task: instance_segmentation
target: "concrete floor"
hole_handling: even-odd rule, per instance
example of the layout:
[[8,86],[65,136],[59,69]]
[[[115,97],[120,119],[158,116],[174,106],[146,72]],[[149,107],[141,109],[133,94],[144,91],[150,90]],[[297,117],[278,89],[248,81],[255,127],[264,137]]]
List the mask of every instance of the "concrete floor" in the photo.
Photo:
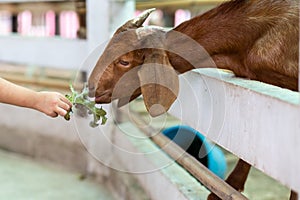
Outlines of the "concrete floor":
[[[72,172],[52,164],[53,163],[42,163],[21,155],[0,150],[0,200],[4,199],[15,200],[82,200],[111,200],[115,199],[108,188],[104,186],[87,179],[83,180],[80,179],[80,174]],[[281,200],[288,199],[290,190],[276,181],[257,170],[252,168],[246,184],[244,193],[249,199],[260,200]],[[226,153],[226,157],[228,164],[228,173],[232,170],[238,159],[230,153]]]
[[104,186],[87,179],[83,180],[80,179],[80,174],[74,173],[48,163],[40,163],[27,157],[20,156],[20,155],[0,150],[0,199],[13,200],[68,200],[113,200],[114,198],[108,189]]

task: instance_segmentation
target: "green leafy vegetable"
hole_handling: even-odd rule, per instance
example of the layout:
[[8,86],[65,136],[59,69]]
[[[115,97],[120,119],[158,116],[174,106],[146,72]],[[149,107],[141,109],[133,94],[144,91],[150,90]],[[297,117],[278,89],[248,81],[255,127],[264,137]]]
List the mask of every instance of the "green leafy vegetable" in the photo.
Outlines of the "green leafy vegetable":
[[[88,89],[86,84],[81,93],[79,93],[74,89],[72,85],[70,85],[71,94],[69,94],[65,95],[73,105],[74,107],[93,115],[93,121],[90,122],[90,126],[93,127],[97,127],[99,124],[100,119],[101,121],[101,125],[104,125],[106,122],[107,121],[106,112],[104,109],[96,107],[96,105],[94,101],[89,100],[88,95]],[[67,120],[70,120],[70,114],[73,112],[72,109],[68,111],[68,113],[63,117]]]

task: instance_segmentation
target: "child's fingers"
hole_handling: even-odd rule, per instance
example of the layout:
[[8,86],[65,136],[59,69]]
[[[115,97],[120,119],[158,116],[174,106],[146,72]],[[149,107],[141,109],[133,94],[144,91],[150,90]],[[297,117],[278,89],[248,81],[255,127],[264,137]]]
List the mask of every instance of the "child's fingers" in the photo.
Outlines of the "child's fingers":
[[71,107],[70,105],[62,101],[61,101],[58,106],[66,111],[69,111]]
[[58,116],[58,112],[57,114],[54,110],[53,112],[46,114],[49,116],[54,118]]
[[66,96],[60,95],[60,99],[69,106],[70,109],[72,107],[72,103],[65,97]]
[[57,98],[61,101],[65,102],[66,103],[70,106],[72,106],[72,104],[65,96],[58,92],[52,92],[56,95],[55,98]]
[[59,115],[63,117],[64,116],[67,114],[67,111],[64,109],[60,107],[57,107],[55,112],[57,115],[55,116]]

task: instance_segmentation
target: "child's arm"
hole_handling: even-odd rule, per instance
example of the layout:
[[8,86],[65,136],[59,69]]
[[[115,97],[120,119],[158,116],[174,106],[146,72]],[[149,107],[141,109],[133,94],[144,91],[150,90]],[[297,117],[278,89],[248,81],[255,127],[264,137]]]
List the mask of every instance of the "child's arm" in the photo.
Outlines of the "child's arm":
[[0,79],[0,102],[9,104],[17,106],[25,107],[37,110],[46,114],[52,117],[56,117],[59,115],[64,116],[71,107],[72,105],[69,100],[59,93],[55,92],[37,92],[21,86],[12,83],[1,78]]

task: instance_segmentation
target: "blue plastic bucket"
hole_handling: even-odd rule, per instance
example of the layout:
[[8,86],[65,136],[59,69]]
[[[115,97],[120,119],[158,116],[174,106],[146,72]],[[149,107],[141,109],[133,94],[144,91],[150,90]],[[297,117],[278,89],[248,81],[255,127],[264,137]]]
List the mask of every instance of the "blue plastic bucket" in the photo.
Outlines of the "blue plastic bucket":
[[163,134],[165,135],[190,154],[203,164],[215,174],[220,178],[224,179],[227,167],[226,159],[223,152],[218,146],[214,145],[207,140],[205,138],[201,133],[190,127],[186,126],[179,125],[175,126],[163,130]]

